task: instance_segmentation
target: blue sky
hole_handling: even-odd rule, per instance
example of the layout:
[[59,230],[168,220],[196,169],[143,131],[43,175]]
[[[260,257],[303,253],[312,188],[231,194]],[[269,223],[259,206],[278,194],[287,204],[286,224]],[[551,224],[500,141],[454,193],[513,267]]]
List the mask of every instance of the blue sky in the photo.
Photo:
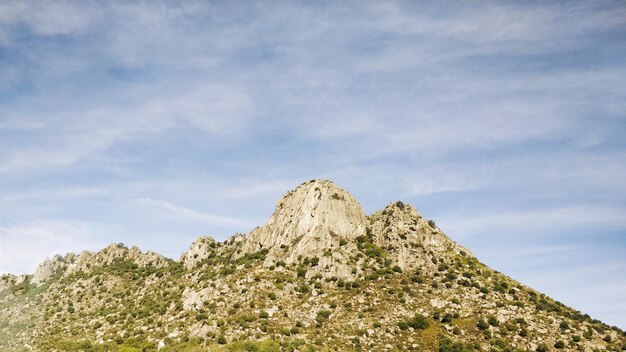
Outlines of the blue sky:
[[209,234],[221,240],[264,223],[282,194],[307,179],[327,177],[355,195],[369,214],[395,200],[409,202],[488,265],[612,325],[626,329],[626,49],[626,5],[621,1],[571,2],[362,2],[148,2],[144,3],[7,1],[0,3],[0,272],[30,273],[44,257],[69,251],[96,250],[112,242],[122,242],[177,258],[198,235]]

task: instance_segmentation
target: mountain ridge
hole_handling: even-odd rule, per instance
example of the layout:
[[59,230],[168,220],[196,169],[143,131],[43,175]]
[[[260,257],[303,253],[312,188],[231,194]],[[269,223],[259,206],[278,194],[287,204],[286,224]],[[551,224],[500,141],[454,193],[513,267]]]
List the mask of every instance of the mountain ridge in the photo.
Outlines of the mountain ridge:
[[596,321],[487,267],[476,259],[468,249],[453,241],[430,220],[424,219],[413,206],[397,201],[368,216],[352,195],[328,180],[309,180],[283,196],[265,225],[256,228],[246,235],[237,234],[221,242],[207,236],[198,237],[177,261],[134,247],[112,244],[97,252],[57,255],[42,262],[33,275],[3,275],[0,279],[0,350],[13,350],[27,346],[40,350],[117,350],[123,347],[145,350],[179,350],[183,348],[238,350],[237,344],[249,344],[251,350],[260,350],[263,343],[285,350],[350,350],[535,351],[572,349],[585,351],[626,349],[624,332]]

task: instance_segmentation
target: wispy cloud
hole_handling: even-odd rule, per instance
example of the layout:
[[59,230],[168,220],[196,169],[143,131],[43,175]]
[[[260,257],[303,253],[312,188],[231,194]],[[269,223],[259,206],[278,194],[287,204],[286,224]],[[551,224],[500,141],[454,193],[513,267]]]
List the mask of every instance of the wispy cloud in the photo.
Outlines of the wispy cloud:
[[248,199],[269,193],[275,193],[282,194],[295,185],[299,184],[302,180],[295,181],[275,180],[265,181],[251,180],[236,186],[228,188],[223,192],[223,197],[230,198],[241,198]]
[[66,187],[54,189],[47,189],[19,191],[1,197],[2,201],[9,202],[18,202],[26,200],[36,200],[49,199],[64,200],[69,198],[84,197],[103,195],[103,191],[94,187],[79,187]]
[[210,224],[216,224],[216,225],[233,227],[250,226],[246,222],[241,220],[198,211],[176,205],[164,200],[147,198],[136,198],[135,200],[141,203],[159,207],[172,212],[179,216]]
[[[566,248],[589,245],[583,238],[602,237],[616,258],[625,254],[624,232],[626,91],[622,80],[626,72],[626,9],[621,2],[460,2],[444,5],[438,2],[347,2],[296,4],[187,1],[183,3],[55,2],[20,1],[0,3],[0,166],[0,208],[6,233],[72,233],[74,240],[49,249],[61,251],[112,240],[135,243],[176,257],[198,233],[215,233],[218,239],[262,223],[281,194],[300,182],[312,178],[330,178],[356,194],[368,213],[395,199],[412,202],[456,238],[482,246],[476,250],[495,266],[512,262],[498,255],[514,243],[519,248],[524,233],[532,233],[537,248],[523,247],[532,258],[569,253]],[[1,241],[6,253],[22,253],[23,243],[6,234]],[[30,262],[16,260],[7,270],[28,271]],[[575,275],[576,268],[554,261],[553,267]],[[524,275],[526,266],[508,266],[511,276]],[[579,236],[562,243],[572,231]]]
[[36,219],[28,222],[11,225],[0,224],[0,273],[32,273],[40,262],[45,258],[55,254],[64,254],[71,251],[79,253],[84,250],[92,250],[101,246],[102,241],[92,236],[88,225],[83,223],[57,220],[46,220]]
[[[248,103],[245,94],[225,85],[205,85],[182,93],[169,92],[160,97],[152,97],[146,101],[140,100],[130,104],[126,103],[109,108],[89,108],[84,111],[72,112],[62,118],[63,128],[51,122],[46,123],[46,129],[39,128],[33,131],[32,138],[43,137],[35,146],[22,146],[5,150],[0,156],[5,155],[5,159],[0,169],[0,174],[36,168],[71,165],[85,157],[103,151],[115,144],[122,143],[142,135],[159,133],[183,123],[188,123],[209,133],[224,134],[234,133],[242,128],[242,121],[248,117],[245,113]],[[52,135],[45,134],[49,130],[59,133]],[[64,111],[56,111],[60,115]]]
[[[474,213],[452,219],[442,219],[442,223],[450,224],[445,227],[462,238],[483,233],[503,233],[507,236],[522,235],[527,236],[532,233],[536,233],[545,235],[551,232],[557,234],[569,229],[583,227],[588,229],[609,228],[626,229],[625,209],[617,207],[613,208],[598,206],[581,205],[583,206],[574,206],[540,209],[501,211],[490,209],[488,214],[480,214]],[[593,236],[601,236],[597,231]]]
[[408,196],[422,196],[445,192],[466,191],[473,189],[479,186],[478,184],[474,184],[461,180],[457,180],[451,179],[447,180],[443,179],[443,180],[428,179],[423,181],[411,182],[410,183]]

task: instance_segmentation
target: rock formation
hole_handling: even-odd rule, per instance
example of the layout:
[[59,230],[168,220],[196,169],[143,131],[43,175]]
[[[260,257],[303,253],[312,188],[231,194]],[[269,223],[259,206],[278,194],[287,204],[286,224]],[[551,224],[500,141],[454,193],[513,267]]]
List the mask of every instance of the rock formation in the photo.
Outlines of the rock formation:
[[56,255],[51,259],[47,258],[42,262],[38,266],[31,280],[31,283],[38,286],[44,283],[52,277],[55,273],[64,271],[68,265],[72,264],[76,258],[76,254],[70,253],[64,257],[60,255]]
[[12,286],[16,285],[16,276],[11,274],[2,274],[0,277],[0,292],[10,289]]
[[190,247],[190,249],[182,254],[180,260],[187,269],[190,269],[196,266],[198,263],[207,258],[211,250],[216,247],[217,242],[211,237],[207,236],[201,236],[194,241]]
[[292,261],[300,255],[304,256],[317,255],[326,249],[338,246],[341,240],[353,241],[357,237],[365,234],[366,223],[366,217],[358,201],[350,194],[329,181],[321,180],[312,180],[301,185],[289,192],[279,201],[273,214],[265,226],[256,229],[247,237],[243,248],[245,252],[257,251],[266,248],[285,246],[289,247],[288,255],[284,256],[286,260]]
[[112,244],[97,253],[84,251],[80,254],[69,264],[64,272],[63,276],[67,276],[77,272],[88,272],[95,268],[112,264],[116,260],[132,261],[139,267],[151,266],[156,268],[160,268],[169,265],[168,260],[164,257],[156,253],[150,251],[143,253],[138,247],[134,246],[129,249],[121,243],[116,244]]
[[387,255],[387,259],[404,270],[419,268],[432,272],[438,267],[431,261],[435,251],[439,255],[455,255],[462,252],[470,254],[470,251],[452,241],[430,221],[425,220],[414,207],[400,202],[392,203],[384,209],[368,217],[357,200],[349,193],[327,180],[311,180],[290,191],[278,202],[275,210],[265,226],[255,229],[244,239],[241,248],[241,254],[252,253],[265,249],[269,252],[265,261],[268,266],[277,261],[283,261],[289,264],[304,258],[314,258],[318,263],[308,274],[352,278],[361,271],[353,272],[354,263],[350,263],[350,254],[354,252],[358,237],[374,246],[370,250],[384,249]]
[[303,257],[318,258],[319,263],[310,274],[324,271],[327,275],[350,276],[350,271],[347,265],[348,249],[342,247],[344,243],[354,246],[354,240],[366,233],[367,220],[361,205],[353,196],[330,181],[324,180],[312,180],[302,184],[285,195],[277,204],[274,212],[265,226],[255,229],[243,240],[242,253],[251,253],[265,249],[269,251],[266,261],[268,265],[277,261],[283,261],[289,264]]
[[451,240],[435,225],[434,221],[424,219],[413,206],[399,202],[393,202],[382,210],[375,213],[370,217],[370,233],[373,238],[373,242],[388,252],[394,263],[404,270],[420,268],[420,270],[434,272],[438,266],[432,262],[432,257],[448,257],[463,254],[472,254],[469,250]]
[[221,243],[208,236],[199,237],[177,262],[152,252],[142,252],[136,247],[113,244],[100,251],[56,256],[41,263],[33,275],[4,275],[0,277],[0,351],[197,351],[356,351],[524,351],[575,350],[588,352],[626,350],[626,334],[618,328],[608,326],[554,300],[484,265],[467,249],[454,242],[430,220],[423,218],[413,206],[397,201],[368,216],[354,197],[328,180],[311,180],[287,193],[278,203],[267,223],[247,235],[237,234]]

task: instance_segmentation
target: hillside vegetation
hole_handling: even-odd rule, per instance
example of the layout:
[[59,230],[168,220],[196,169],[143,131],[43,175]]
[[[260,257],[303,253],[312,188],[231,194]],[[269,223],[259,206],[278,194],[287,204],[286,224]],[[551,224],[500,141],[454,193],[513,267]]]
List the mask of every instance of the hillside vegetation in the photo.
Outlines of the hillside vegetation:
[[484,265],[466,249],[452,241],[431,221],[424,219],[412,206],[397,202],[369,216],[365,215],[357,201],[348,193],[328,181],[313,180],[303,184],[281,199],[269,223],[247,235],[237,235],[224,242],[218,242],[209,237],[200,237],[177,261],[115,243],[99,252],[55,257],[42,263],[34,275],[18,277],[5,274],[0,281],[0,351],[408,351],[626,351],[626,336],[620,329],[608,326],[554,300]]

